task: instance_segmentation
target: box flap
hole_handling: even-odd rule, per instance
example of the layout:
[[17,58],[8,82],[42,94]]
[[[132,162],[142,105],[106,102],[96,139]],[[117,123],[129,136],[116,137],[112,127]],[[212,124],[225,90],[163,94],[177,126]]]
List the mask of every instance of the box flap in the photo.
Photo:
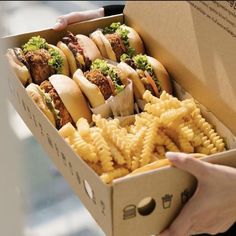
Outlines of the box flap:
[[125,10],[125,22],[131,26],[135,27],[142,37],[146,46],[147,52],[158,59],[165,65],[172,76],[185,89],[193,95],[193,96],[208,108],[224,123],[236,134],[236,98],[236,81],[235,77],[236,71],[235,61],[236,57],[236,12],[234,6],[231,1],[192,1],[174,2],[170,1],[146,2],[127,2]]

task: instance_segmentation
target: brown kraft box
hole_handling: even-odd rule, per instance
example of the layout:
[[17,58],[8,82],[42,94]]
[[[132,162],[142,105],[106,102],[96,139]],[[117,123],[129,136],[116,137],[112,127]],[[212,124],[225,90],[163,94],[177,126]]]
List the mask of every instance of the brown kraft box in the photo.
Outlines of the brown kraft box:
[[[124,15],[118,15],[75,24],[67,28],[73,33],[81,33],[87,35],[96,29],[109,25],[113,22],[120,21],[136,29],[143,39],[148,54],[155,57],[162,62],[174,79],[175,90],[179,98],[184,98],[192,96],[198,101],[204,115],[216,128],[218,133],[225,138],[229,150],[203,159],[207,161],[236,167],[236,83],[235,77],[236,39],[236,12],[227,1],[223,2],[208,1],[204,2],[187,1],[183,2],[142,2],[128,2],[125,8]],[[9,98],[14,106],[34,135],[48,153],[50,157],[66,180],[84,204],[99,225],[108,236],[118,236],[125,235],[145,236],[157,234],[169,225],[192,194],[196,185],[196,180],[187,173],[172,167],[165,167],[135,176],[115,180],[112,185],[105,185],[96,174],[72,150],[29,97],[15,74],[9,69]],[[41,35],[50,43],[56,44],[66,32],[55,32],[50,29],[2,38],[7,47],[20,46],[34,35]]]

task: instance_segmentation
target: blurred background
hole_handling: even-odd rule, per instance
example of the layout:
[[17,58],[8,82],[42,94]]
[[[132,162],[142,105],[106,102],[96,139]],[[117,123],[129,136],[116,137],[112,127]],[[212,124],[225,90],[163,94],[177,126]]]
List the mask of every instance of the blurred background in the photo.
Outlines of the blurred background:
[[[1,132],[0,139],[1,160],[0,169],[0,185],[1,189],[0,200],[0,234],[6,236],[102,236],[104,234],[88,212],[83,206],[78,197],[74,194],[41,147],[34,138],[24,123],[11,105],[7,98],[7,82],[4,78],[4,68],[1,68],[0,91],[0,106],[1,110],[0,123],[0,128]],[[115,4],[123,4],[123,1],[30,1],[1,1],[0,6],[0,37],[4,36],[42,29],[52,27],[58,16],[74,11],[79,11],[93,9],[106,5]]]

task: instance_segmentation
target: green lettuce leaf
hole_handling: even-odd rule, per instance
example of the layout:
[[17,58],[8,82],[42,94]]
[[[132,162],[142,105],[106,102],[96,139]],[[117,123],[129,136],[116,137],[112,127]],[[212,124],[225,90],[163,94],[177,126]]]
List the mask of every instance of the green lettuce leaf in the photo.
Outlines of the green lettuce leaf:
[[153,69],[151,65],[148,61],[148,59],[146,55],[139,54],[135,56],[134,55],[133,60],[134,62],[136,67],[139,69],[143,70],[144,71],[146,70],[150,75],[156,84],[159,90],[161,86],[160,83],[160,82],[156,77],[154,73]]
[[128,59],[133,59],[127,54],[125,53],[121,55],[120,60],[122,62],[124,62]]
[[115,86],[115,92],[117,93],[121,92],[124,88],[125,87],[122,83],[116,70],[115,69],[115,68],[109,66],[105,60],[97,59],[96,60],[92,62],[91,69],[93,70],[97,69],[101,71],[103,75],[108,76],[111,78]]
[[110,34],[115,33],[117,29],[121,26],[121,23],[119,22],[115,22],[113,23],[109,26],[104,28],[102,32],[104,33],[102,34]]
[[48,108],[52,113],[55,119],[56,120],[61,119],[59,115],[59,110],[56,109],[53,101],[49,95],[50,94],[45,93],[38,85],[37,88],[37,89],[39,93],[43,98]]
[[146,55],[139,54],[135,56],[134,55],[133,60],[137,68],[142,70],[144,71],[146,70],[152,77],[153,73],[153,70],[151,65],[148,61],[148,59]]
[[106,27],[105,28],[102,32],[104,33],[102,34],[110,34],[117,33],[121,38],[125,46],[127,51],[126,54],[127,54],[131,57],[133,57],[135,54],[135,49],[131,47],[130,47],[128,38],[129,30],[123,28],[120,22],[115,22],[117,23],[112,23],[110,26]]
[[22,46],[24,54],[25,53],[26,53],[30,51],[34,51],[40,49],[48,49],[48,45],[45,39],[40,37],[41,36],[35,36],[31,38],[27,43]]
[[49,58],[48,64],[54,68],[57,72],[57,73],[61,73],[62,71],[63,62],[63,58],[61,56],[59,52],[51,48],[48,50],[52,58],[50,60]]
[[108,75],[109,67],[110,66],[108,66],[106,61],[101,59],[97,59],[93,61],[91,67],[92,70],[98,69],[99,70],[105,75]]

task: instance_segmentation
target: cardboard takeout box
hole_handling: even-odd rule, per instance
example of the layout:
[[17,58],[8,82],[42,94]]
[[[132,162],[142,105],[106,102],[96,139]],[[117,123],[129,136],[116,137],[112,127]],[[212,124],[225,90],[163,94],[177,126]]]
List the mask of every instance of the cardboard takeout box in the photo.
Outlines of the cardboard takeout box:
[[[148,53],[161,61],[178,84],[176,84],[176,90],[179,97],[185,97],[191,95],[208,109],[202,108],[205,115],[215,126],[220,135],[226,139],[230,150],[207,157],[205,160],[226,165],[236,166],[236,141],[234,136],[236,132],[236,96],[235,63],[236,54],[235,29],[230,22],[236,25],[236,19],[233,15],[233,10],[227,2],[219,2],[220,6],[213,2],[166,2],[128,2],[125,8],[124,15],[119,15],[72,25],[67,28],[73,33],[81,33],[87,35],[97,28],[102,28],[116,21],[124,22],[138,31],[143,39]],[[188,174],[173,167],[166,167],[128,178],[122,178],[114,181],[112,186],[105,185],[95,173],[79,158],[75,154],[66,142],[59,135],[57,131],[35,105],[12,70],[9,74],[9,96],[12,103],[34,135],[46,150],[57,167],[106,234],[110,236],[132,235],[139,236],[146,236],[158,233],[169,225],[192,194],[196,185],[196,180]],[[8,47],[20,46],[34,35],[41,35],[50,43],[56,43],[65,35],[65,31],[59,33],[52,30],[44,30],[38,32],[28,33],[5,38],[4,41],[8,43]]]

